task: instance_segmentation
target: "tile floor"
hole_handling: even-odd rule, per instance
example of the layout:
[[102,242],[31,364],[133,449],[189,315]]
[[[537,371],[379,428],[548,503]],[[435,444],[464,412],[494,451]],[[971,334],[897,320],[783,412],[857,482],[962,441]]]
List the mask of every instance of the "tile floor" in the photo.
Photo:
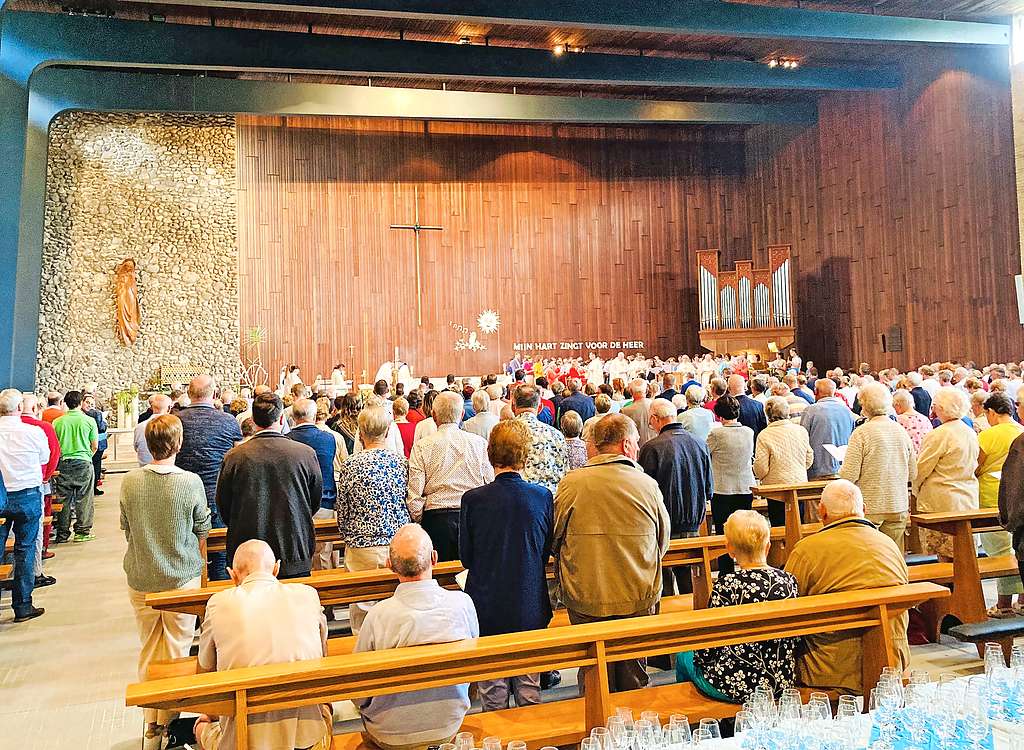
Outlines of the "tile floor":
[[[57,557],[47,562],[47,572],[58,579],[57,585],[36,591],[35,603],[46,608],[46,615],[26,624],[14,625],[8,592],[0,604],[0,729],[0,750],[42,750],[74,748],[93,750],[134,750],[141,747],[141,711],[124,707],[124,687],[136,679],[137,639],[120,561],[126,545],[118,526],[118,495],[120,476],[112,473],[106,482],[104,496],[97,499],[95,528],[96,542],[56,546]],[[937,673],[947,671],[970,673],[982,670],[974,648],[944,639],[943,643],[913,649],[914,665]],[[338,721],[353,717],[352,704],[335,707]],[[564,685],[572,686],[575,675],[566,672]]]

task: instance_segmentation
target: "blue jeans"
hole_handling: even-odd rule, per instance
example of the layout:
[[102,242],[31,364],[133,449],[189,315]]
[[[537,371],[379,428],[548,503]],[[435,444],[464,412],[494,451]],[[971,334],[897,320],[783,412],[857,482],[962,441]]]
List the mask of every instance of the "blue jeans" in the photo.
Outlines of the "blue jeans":
[[0,525],[0,551],[5,547],[10,531],[14,532],[15,542],[13,554],[14,564],[13,592],[12,601],[15,615],[20,616],[33,611],[32,594],[35,580],[34,557],[36,539],[39,533],[42,515],[41,495],[40,488],[36,487],[12,492],[8,491],[6,503],[0,510],[0,514],[7,518],[7,523]]
[[[228,580],[227,567],[227,559],[226,552],[215,552],[208,554],[208,561],[207,570],[208,580],[213,581]],[[211,528],[226,528],[226,524],[221,517],[216,502],[210,502],[209,505],[211,513]]]

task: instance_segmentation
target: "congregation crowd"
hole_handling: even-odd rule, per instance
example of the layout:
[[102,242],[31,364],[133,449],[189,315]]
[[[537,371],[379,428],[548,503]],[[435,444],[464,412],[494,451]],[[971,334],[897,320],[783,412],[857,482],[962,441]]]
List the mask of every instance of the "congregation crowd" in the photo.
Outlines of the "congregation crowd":
[[[921,513],[998,506],[1004,531],[980,535],[989,556],[1016,554],[1024,574],[1024,397],[1020,364],[935,363],[907,372],[861,366],[822,374],[794,353],[765,363],[727,357],[542,361],[510,360],[503,378],[487,374],[475,387],[450,375],[442,388],[378,381],[366,395],[291,382],[276,392],[266,385],[237,394],[201,374],[180,390],[152,395],[134,433],[139,467],[127,473],[120,486],[120,523],[128,543],[123,565],[141,643],[140,680],[151,662],[187,656],[196,630],[196,616],[151,609],[145,594],[199,586],[205,565],[210,579],[235,583],[210,597],[200,631],[199,666],[205,672],[325,656],[331,607],[323,608],[314,588],[279,582],[339,566],[352,572],[389,567],[401,581],[390,599],[352,604],[347,615],[359,652],[546,628],[559,607],[573,624],[654,615],[663,597],[693,591],[688,568],[661,569],[670,540],[698,536],[707,521],[728,545],[712,589],[710,607],[751,603],[907,583],[905,550],[912,497]],[[1,542],[14,532],[13,603],[16,623],[40,616],[31,591],[54,581],[42,571],[49,542],[89,542],[104,424],[90,393],[48,394],[45,410],[33,393],[0,392]],[[848,634],[827,634],[679,653],[670,668],[710,698],[741,703],[762,686],[776,693],[795,684],[859,693],[862,688],[858,639]],[[457,685],[357,701],[366,739],[384,750],[427,747],[449,741],[470,708],[470,685]],[[823,527],[790,550],[784,570],[769,565],[771,527],[785,525],[785,505],[769,501],[766,516],[752,508],[757,485],[798,483],[827,478],[816,514]],[[330,747],[331,707],[317,706],[286,711],[250,725],[252,746],[271,748]],[[484,711],[538,703],[547,674],[480,681],[476,687]],[[194,727],[200,748],[233,747],[232,718],[202,716]],[[999,578],[990,617],[1024,614],[1021,576]],[[641,688],[650,680],[645,660],[615,662],[608,680],[613,691]],[[442,589],[431,575],[434,564],[459,559],[468,573],[463,593]],[[909,664],[908,617],[895,617],[890,635],[905,668]],[[213,528],[226,528],[226,552],[202,558],[199,542]],[[173,715],[147,709],[145,733],[154,748]],[[948,537],[923,530],[925,548],[943,560],[953,559]],[[318,543],[314,521],[335,519],[341,543]],[[40,525],[53,502],[62,505],[51,530]],[[554,583],[545,574],[553,557]]]

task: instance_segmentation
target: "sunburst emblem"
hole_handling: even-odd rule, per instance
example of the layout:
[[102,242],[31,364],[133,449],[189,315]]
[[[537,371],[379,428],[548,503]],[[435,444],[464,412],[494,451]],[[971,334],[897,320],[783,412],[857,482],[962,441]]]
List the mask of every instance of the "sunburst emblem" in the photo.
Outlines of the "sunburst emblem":
[[482,333],[489,334],[493,334],[499,329],[501,321],[498,313],[490,309],[486,309],[477,317],[477,326]]

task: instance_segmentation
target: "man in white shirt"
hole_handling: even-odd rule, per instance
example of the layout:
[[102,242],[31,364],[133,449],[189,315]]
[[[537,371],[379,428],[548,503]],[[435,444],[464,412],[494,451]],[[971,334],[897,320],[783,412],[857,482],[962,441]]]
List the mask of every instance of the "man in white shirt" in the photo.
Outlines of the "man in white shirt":
[[149,451],[146,441],[145,434],[145,427],[153,417],[169,413],[170,408],[173,403],[168,395],[161,393],[156,393],[149,397],[148,402],[151,416],[137,425],[134,431],[133,441],[139,465],[145,466],[153,462],[153,458]]
[[[462,591],[448,591],[440,587],[432,575],[432,568],[439,560],[428,536],[416,523],[400,528],[390,543],[388,566],[398,577],[400,582],[392,597],[376,604],[368,613],[358,636],[354,653],[411,646],[454,642],[479,636],[478,618],[472,599]],[[440,745],[451,741],[460,728],[470,705],[467,683],[354,700],[364,722],[364,739],[383,750]]]
[[920,386],[925,389],[933,399],[940,386],[935,377],[936,373],[936,369],[928,365],[923,365],[918,370],[923,379]]
[[424,529],[429,535],[442,561],[457,560],[459,555],[458,544],[461,501],[464,492],[494,480],[493,468],[487,457],[487,441],[478,435],[458,429],[464,406],[461,394],[446,391],[437,396],[432,407],[432,415],[437,425],[437,432],[415,443],[409,458],[408,506],[412,519],[421,523]]
[[[269,545],[261,540],[250,540],[237,547],[229,573],[235,587],[215,593],[208,601],[200,639],[199,672],[210,672],[315,659],[326,656],[327,625],[316,589],[303,584],[283,584],[276,578],[279,566]],[[307,748],[330,742],[333,721],[331,706],[322,705],[276,711],[271,715],[253,715],[249,717],[249,743],[252,748]],[[201,750],[233,750],[235,746],[235,718],[222,715],[217,723],[204,714],[196,720],[195,733]]]
[[463,430],[478,435],[487,441],[493,428],[498,422],[500,418],[490,410],[490,397],[484,389],[475,390],[472,396],[472,406],[475,412],[475,416],[465,421],[462,426]]
[[34,552],[42,516],[42,500],[41,489],[43,482],[42,467],[49,462],[50,450],[46,435],[42,429],[21,420],[23,396],[20,391],[9,389],[0,393],[0,470],[2,474],[4,491],[0,496],[0,514],[7,520],[0,528],[0,551],[4,548],[11,530],[15,537],[12,601],[16,624],[43,615],[44,609],[33,606],[32,593],[35,582]]

